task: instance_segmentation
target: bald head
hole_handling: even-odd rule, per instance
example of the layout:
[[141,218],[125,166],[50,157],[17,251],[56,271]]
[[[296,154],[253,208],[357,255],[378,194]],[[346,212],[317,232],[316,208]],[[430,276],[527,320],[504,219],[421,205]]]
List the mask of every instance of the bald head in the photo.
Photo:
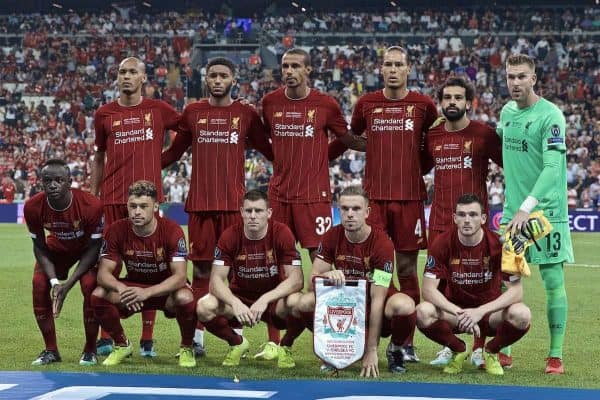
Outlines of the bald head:
[[139,59],[135,57],[127,57],[120,62],[119,67],[119,68],[123,68],[125,64],[129,65],[134,64],[138,69],[141,73],[145,73],[145,63],[144,63]]

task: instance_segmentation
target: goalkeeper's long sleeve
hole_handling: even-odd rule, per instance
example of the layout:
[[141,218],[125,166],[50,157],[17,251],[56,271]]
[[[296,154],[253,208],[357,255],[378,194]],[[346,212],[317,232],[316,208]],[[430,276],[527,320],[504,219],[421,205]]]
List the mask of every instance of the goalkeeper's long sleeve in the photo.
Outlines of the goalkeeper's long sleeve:
[[562,158],[565,157],[564,152],[556,150],[549,150],[544,152],[543,157],[543,168],[530,194],[533,197],[540,202],[544,199],[547,194],[554,191],[550,190],[555,186],[560,177],[560,167]]

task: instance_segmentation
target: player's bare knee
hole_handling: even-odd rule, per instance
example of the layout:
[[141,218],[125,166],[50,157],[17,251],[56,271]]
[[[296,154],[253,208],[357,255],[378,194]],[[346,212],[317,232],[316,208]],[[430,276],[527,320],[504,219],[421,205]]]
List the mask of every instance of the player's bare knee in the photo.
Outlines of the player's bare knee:
[[194,299],[192,292],[189,289],[185,288],[181,288],[174,292],[173,295],[174,305],[179,306],[187,304],[193,301]]
[[218,302],[216,298],[211,295],[207,295],[198,300],[196,307],[196,312],[197,316],[200,321],[204,322],[208,321],[212,319],[216,316],[216,310],[218,306]]
[[292,293],[284,299],[284,306],[289,310],[296,308],[303,294],[299,293]]
[[426,302],[422,302],[416,306],[417,318],[417,326],[420,328],[424,328],[429,326],[434,323],[437,318],[437,315],[435,307],[432,303]]
[[92,295],[93,296],[100,298],[106,298],[107,294],[107,292],[103,287],[99,286],[98,286],[93,290]]
[[315,300],[314,293],[306,293],[301,297],[296,308],[299,312],[309,312],[314,311],[315,305]]
[[525,304],[521,303],[517,303],[512,305],[508,309],[507,316],[507,320],[514,326],[519,329],[524,329],[528,327],[531,321],[531,312],[529,308]]
[[415,310],[415,304],[413,300],[408,296],[402,293],[398,293],[390,298],[386,303],[384,311],[386,318],[390,318],[394,316],[404,316],[412,314]]

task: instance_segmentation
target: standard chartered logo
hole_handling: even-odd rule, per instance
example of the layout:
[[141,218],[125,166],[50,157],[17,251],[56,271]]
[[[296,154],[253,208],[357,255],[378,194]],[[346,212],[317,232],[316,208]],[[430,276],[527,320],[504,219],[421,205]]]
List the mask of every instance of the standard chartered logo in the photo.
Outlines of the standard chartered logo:
[[412,119],[406,119],[405,121],[405,125],[404,130],[407,130],[414,131],[414,120]]
[[148,140],[153,140],[153,129],[151,128],[147,128],[145,132],[145,139]]
[[234,132],[231,132],[229,140],[230,145],[231,144],[238,144],[238,134],[235,130]]
[[463,159],[463,168],[466,169],[472,169],[472,157],[470,156],[465,156]]
[[307,125],[305,128],[305,137],[314,137],[314,127],[311,125]]

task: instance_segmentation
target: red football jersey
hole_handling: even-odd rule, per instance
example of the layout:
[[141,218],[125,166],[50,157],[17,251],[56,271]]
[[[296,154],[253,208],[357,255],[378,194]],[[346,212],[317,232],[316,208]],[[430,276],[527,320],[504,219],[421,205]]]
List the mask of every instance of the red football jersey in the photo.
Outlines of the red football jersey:
[[168,104],[162,101],[150,99],[144,99],[139,105],[128,107],[121,106],[115,101],[102,106],[97,111],[94,118],[95,132],[95,151],[106,151],[106,161],[101,192],[101,198],[105,205],[127,203],[127,194],[129,186],[136,181],[144,179],[152,182],[157,186],[159,202],[163,200],[161,172],[161,154],[163,147],[165,129],[176,129],[181,115]]
[[267,132],[257,112],[250,106],[237,101],[226,107],[211,106],[207,99],[187,105],[181,119],[179,133],[185,139],[186,147],[192,146],[192,171],[190,188],[187,198],[185,211],[189,212],[208,211],[239,211],[245,191],[245,151],[247,143],[256,148],[268,157],[271,152]]
[[231,268],[229,274],[229,286],[233,293],[252,299],[257,299],[263,294],[275,288],[284,279],[283,272],[283,265],[291,265],[301,269],[301,258],[295,247],[295,239],[291,231],[286,225],[276,221],[270,221],[267,234],[262,240],[250,240],[245,236],[243,224],[236,224],[226,229],[221,236],[216,247],[214,265],[219,266],[227,266]]
[[46,246],[53,252],[75,254],[82,254],[86,248],[90,239],[98,239],[102,237],[103,225],[103,207],[99,199],[89,193],[76,189],[71,189],[72,197],[71,203],[67,209],[58,211],[51,207],[44,192],[38,193],[26,202],[24,208],[24,215],[31,238],[45,237],[45,230],[49,232],[46,238]]
[[140,237],[134,232],[131,222],[127,219],[118,220],[110,226],[105,234],[104,243],[100,256],[116,262],[123,261],[127,271],[126,280],[133,282],[152,285],[160,283],[171,276],[170,262],[185,261],[187,256],[187,248],[184,234],[180,226],[174,222],[164,218],[157,217],[158,222],[156,230],[150,236]]
[[336,269],[342,271],[347,280],[366,279],[371,281],[372,275],[375,269],[379,269],[391,274],[393,273],[394,257],[394,247],[392,242],[387,234],[381,230],[374,227],[366,240],[360,243],[352,243],[346,238],[344,229],[342,225],[337,225],[326,232],[315,256],[330,264],[334,264]]
[[270,198],[278,201],[292,203],[326,202],[331,200],[331,194],[328,159],[328,132],[332,132],[339,137],[348,133],[347,123],[338,104],[335,99],[313,88],[307,97],[297,100],[289,99],[285,94],[285,86],[268,94],[263,99],[263,119],[270,133],[274,152],[273,173],[269,187]]
[[484,210],[487,210],[488,198],[486,182],[488,173],[489,158],[501,166],[501,139],[492,128],[485,124],[477,121],[471,121],[469,125],[461,131],[449,132],[445,129],[443,123],[430,130],[426,136],[425,157],[425,173],[435,166],[433,202],[429,222],[429,227],[436,230],[444,230],[454,226],[452,215],[455,209],[457,199],[464,193],[474,193],[484,202]]
[[486,229],[483,240],[476,246],[464,246],[459,242],[457,229],[452,229],[443,233],[430,245],[424,273],[424,277],[442,280],[446,282],[447,299],[462,308],[473,308],[492,301],[501,295],[502,280],[509,281],[516,281],[520,277],[506,274],[501,271],[501,245],[496,234]]
[[425,133],[437,117],[437,110],[431,99],[424,95],[410,91],[403,100],[390,100],[385,97],[382,89],[362,96],[358,101],[353,112],[351,125],[353,134],[361,135],[364,131],[367,138],[366,161],[363,185],[371,200],[422,200],[426,198],[425,186],[421,173],[421,153]]

